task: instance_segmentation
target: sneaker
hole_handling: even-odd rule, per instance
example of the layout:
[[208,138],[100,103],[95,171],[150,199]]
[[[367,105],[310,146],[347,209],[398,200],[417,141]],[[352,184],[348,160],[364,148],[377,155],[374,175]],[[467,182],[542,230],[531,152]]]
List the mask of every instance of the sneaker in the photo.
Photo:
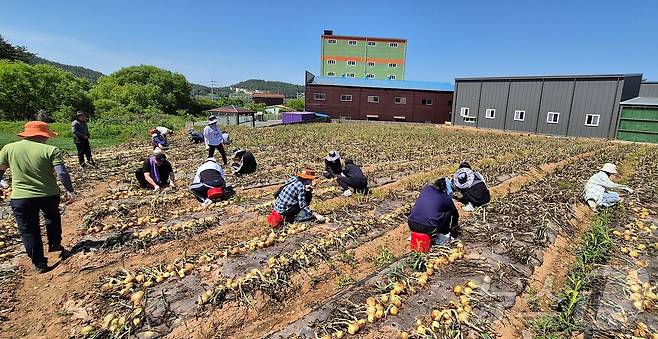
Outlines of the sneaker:
[[451,233],[445,234],[443,234],[439,233],[433,237],[432,242],[433,245],[445,245],[450,243],[455,239],[449,234]]
[[347,197],[351,196],[354,193],[350,190],[348,189],[344,191],[342,195],[342,196]]
[[200,205],[204,208],[206,208],[211,204],[212,204],[213,201],[209,199],[207,199]]
[[592,211],[596,212],[597,208],[597,204],[592,200],[588,200],[587,202],[589,206]]
[[463,208],[463,210],[467,212],[471,212],[475,210],[474,206],[470,203],[466,204]]
[[49,271],[49,268],[46,262],[42,262],[44,263],[33,263],[33,266],[37,274],[45,273]]

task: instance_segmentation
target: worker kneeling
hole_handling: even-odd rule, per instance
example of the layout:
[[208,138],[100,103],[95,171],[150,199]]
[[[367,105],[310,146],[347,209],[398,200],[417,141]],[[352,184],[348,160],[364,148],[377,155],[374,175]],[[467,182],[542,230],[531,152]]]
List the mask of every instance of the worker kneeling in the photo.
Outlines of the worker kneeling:
[[234,175],[238,176],[250,174],[255,172],[257,168],[257,164],[254,155],[249,151],[241,149],[237,149],[233,151],[233,162],[232,167]]
[[311,210],[310,205],[312,198],[312,181],[317,178],[313,170],[305,169],[289,179],[275,194],[274,208],[267,219],[269,224],[273,227],[278,227],[286,223],[298,222],[316,220],[320,222],[324,221],[324,218]]
[[175,175],[171,164],[164,153],[160,153],[146,159],[141,168],[138,168],[135,172],[136,178],[141,188],[149,188],[156,191],[163,187],[169,186],[174,187],[175,185]]
[[423,252],[428,252],[430,245],[429,241],[431,238],[431,244],[440,245],[446,244],[452,241],[454,237],[458,236],[459,231],[458,224],[459,214],[448,192],[448,181],[444,178],[440,178],[430,185],[423,187],[417,200],[410,213],[408,220],[408,224],[412,233],[411,242],[411,248]]
[[364,174],[360,167],[354,164],[353,160],[349,159],[345,159],[345,167],[341,174],[336,177],[337,182],[343,191],[343,196],[350,196],[355,192],[364,194],[368,194],[368,183],[367,178]]
[[491,199],[489,190],[487,187],[483,177],[480,173],[473,171],[469,163],[463,161],[459,166],[458,170],[454,175],[452,183],[455,187],[455,191],[461,194],[459,197],[455,196],[457,200],[464,204],[463,211],[472,211],[477,207],[485,205],[489,203]]
[[213,202],[229,198],[234,192],[232,188],[226,185],[224,171],[215,158],[211,157],[206,159],[202,165],[197,170],[192,183],[189,188],[191,192],[205,208]]
[[585,199],[592,210],[596,211],[597,207],[611,207],[622,201],[622,199],[619,193],[613,191],[624,191],[631,194],[634,191],[627,186],[618,184],[611,180],[618,174],[616,165],[611,163],[605,163],[597,173],[590,177],[584,188],[583,197]]

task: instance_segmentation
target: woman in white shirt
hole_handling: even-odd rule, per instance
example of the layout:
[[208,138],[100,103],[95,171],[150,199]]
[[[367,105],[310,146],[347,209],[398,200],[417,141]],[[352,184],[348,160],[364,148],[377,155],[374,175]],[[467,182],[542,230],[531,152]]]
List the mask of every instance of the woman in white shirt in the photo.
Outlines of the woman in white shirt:
[[609,163],[605,163],[599,171],[599,172],[590,177],[584,188],[583,197],[587,202],[592,210],[596,210],[596,208],[600,206],[605,207],[610,207],[616,204],[622,200],[618,192],[614,192],[611,190],[620,191],[625,191],[630,193],[634,191],[627,186],[618,184],[612,181],[610,178],[618,173],[616,165]]
[[207,124],[203,131],[203,135],[208,153],[207,158],[212,158],[216,149],[220,152],[222,159],[224,165],[227,165],[227,158],[225,150],[223,146],[223,140],[224,142],[223,134],[221,130],[218,125],[218,121],[217,116],[211,115]]

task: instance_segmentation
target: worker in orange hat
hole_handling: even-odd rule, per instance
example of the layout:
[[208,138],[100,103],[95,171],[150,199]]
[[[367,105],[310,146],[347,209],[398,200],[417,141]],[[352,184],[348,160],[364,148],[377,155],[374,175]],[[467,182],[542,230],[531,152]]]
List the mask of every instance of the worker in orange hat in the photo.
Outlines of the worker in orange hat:
[[289,223],[313,220],[324,221],[324,217],[312,211],[310,205],[312,198],[312,181],[317,178],[313,170],[306,168],[301,171],[287,181],[275,194],[274,208],[267,220],[271,226],[277,227],[283,224],[284,222]]
[[[48,252],[61,252],[60,257],[67,253],[61,243],[62,237],[61,217],[59,208],[60,198],[60,191],[57,184],[56,175],[67,191],[66,202],[71,203],[75,197],[74,189],[63,159],[61,149],[45,143],[57,134],[49,130],[47,123],[39,121],[30,121],[25,124],[24,131],[17,135],[23,139],[6,145],[0,150],[0,179],[7,169],[11,169],[12,179],[12,191],[10,199],[10,205],[20,232],[26,252],[38,273],[42,273],[48,271],[47,259],[44,255],[39,223],[39,212],[43,212],[49,248]],[[2,180],[1,187],[5,189],[8,185]]]

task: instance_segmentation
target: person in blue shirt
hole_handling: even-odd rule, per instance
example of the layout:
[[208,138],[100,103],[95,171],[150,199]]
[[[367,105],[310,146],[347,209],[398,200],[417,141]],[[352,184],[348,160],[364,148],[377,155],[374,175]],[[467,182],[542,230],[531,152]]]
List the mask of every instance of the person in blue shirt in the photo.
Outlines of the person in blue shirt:
[[408,220],[408,224],[411,231],[426,234],[431,236],[433,240],[433,244],[444,244],[450,242],[455,237],[459,235],[459,228],[458,224],[459,214],[448,191],[450,181],[444,178],[440,178],[432,184],[423,187],[415,204],[412,208]]

